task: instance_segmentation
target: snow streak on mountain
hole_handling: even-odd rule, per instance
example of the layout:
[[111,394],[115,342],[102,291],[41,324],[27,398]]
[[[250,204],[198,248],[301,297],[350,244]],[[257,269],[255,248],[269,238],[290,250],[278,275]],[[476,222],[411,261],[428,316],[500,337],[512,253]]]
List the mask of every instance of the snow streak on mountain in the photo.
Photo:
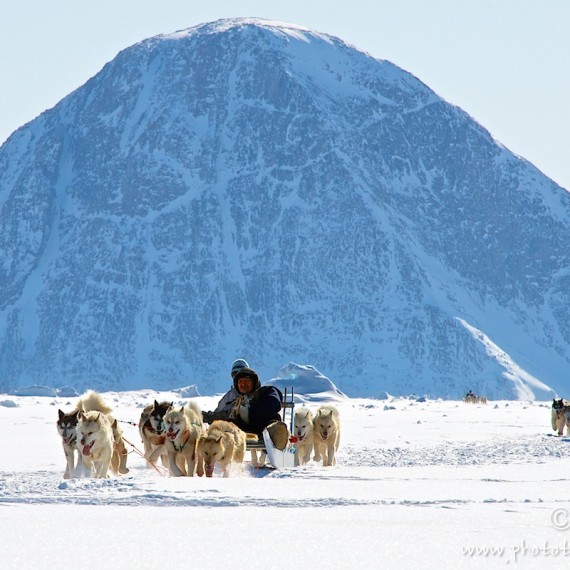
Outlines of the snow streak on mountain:
[[34,383],[106,389],[165,388],[196,383],[203,394],[227,388],[231,360],[242,356],[267,379],[289,361],[313,365],[349,395],[426,393],[433,396],[459,397],[469,388],[494,398],[547,398],[568,389],[570,370],[570,196],[530,164],[506,150],[466,113],[442,100],[419,80],[387,61],[378,60],[332,37],[292,25],[262,20],[241,19],[221,21],[146,40],[122,52],[98,74],[56,106],[13,134],[0,149],[0,391]]

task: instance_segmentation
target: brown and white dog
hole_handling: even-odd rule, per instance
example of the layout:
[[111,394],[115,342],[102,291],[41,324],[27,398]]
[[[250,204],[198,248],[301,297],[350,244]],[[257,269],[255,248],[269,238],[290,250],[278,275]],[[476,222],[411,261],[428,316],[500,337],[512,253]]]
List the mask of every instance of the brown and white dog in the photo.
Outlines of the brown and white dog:
[[322,461],[324,466],[331,466],[336,464],[335,454],[339,446],[340,440],[340,423],[338,410],[332,406],[325,405],[318,408],[313,421],[313,442],[315,453],[314,457],[315,461]]
[[215,465],[218,464],[221,466],[224,478],[229,476],[229,466],[232,464],[242,466],[245,453],[247,441],[258,441],[257,435],[246,433],[233,423],[222,420],[214,420],[205,434],[199,439],[197,447],[197,453],[204,465],[205,471],[207,477],[212,477],[214,472]]
[[197,442],[204,431],[201,410],[195,402],[190,401],[185,407],[170,407],[164,416],[165,441],[156,447],[146,459],[151,463],[155,463],[159,456],[166,452],[168,456],[168,463],[171,476],[193,476],[195,471],[199,476],[203,476],[203,463],[196,453]]
[[[68,413],[58,410],[57,430],[61,438],[66,460],[66,467],[63,478],[68,478],[78,475],[92,475],[92,462],[88,459],[83,460],[83,451],[87,451],[77,436],[77,428],[79,420],[79,414],[95,411],[105,415],[111,427],[113,442],[113,447],[111,461],[111,467],[114,473],[120,473],[124,474],[130,472],[126,466],[127,453],[122,436],[122,432],[118,426],[116,421],[111,415],[112,408],[107,405],[99,393],[89,390],[79,398],[74,410]],[[78,453],[77,463],[75,463],[75,453],[76,449]]]

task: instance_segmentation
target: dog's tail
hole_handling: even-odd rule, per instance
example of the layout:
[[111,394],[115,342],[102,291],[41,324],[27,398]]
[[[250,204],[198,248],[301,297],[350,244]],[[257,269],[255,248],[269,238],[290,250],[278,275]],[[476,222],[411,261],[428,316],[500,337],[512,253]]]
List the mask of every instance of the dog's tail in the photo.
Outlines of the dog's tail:
[[304,418],[308,421],[312,422],[313,418],[313,414],[312,413],[309,409],[305,407],[300,407],[302,408],[298,408],[295,412],[295,418]]
[[84,412],[93,411],[97,411],[101,412],[105,414],[109,414],[113,409],[107,405],[100,394],[92,390],[88,390],[86,393],[81,396],[77,404],[77,409]]
[[[202,416],[202,412],[200,406],[194,400],[189,400],[186,406],[185,410],[187,415],[192,421],[192,423],[198,423],[203,426]],[[194,416],[195,413],[195,418]]]

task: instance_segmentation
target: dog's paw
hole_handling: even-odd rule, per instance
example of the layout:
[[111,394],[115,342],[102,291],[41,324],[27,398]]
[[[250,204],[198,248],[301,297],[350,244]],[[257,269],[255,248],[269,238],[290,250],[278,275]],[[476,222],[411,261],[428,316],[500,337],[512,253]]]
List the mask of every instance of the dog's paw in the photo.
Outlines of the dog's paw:
[[180,477],[185,475],[185,473],[179,469],[177,465],[175,463],[171,468],[171,475],[175,477]]

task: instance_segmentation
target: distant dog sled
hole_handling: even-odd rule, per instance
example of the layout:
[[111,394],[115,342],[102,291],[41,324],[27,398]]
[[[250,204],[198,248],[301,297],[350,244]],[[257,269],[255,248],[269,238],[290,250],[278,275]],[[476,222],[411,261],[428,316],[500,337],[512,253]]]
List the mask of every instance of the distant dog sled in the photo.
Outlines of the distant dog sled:
[[470,389],[466,395],[465,394],[464,401],[465,403],[484,404],[488,403],[487,402],[487,398],[483,396],[478,396],[474,394]]

